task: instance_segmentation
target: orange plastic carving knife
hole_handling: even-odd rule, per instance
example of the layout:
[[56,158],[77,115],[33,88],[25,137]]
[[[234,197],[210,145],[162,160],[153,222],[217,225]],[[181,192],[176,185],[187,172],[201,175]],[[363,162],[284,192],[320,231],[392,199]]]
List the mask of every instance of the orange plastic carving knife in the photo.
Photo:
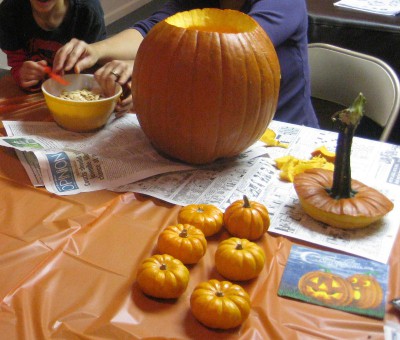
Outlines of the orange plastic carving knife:
[[64,78],[57,74],[53,72],[49,66],[44,66],[44,71],[53,79],[62,85],[66,85],[65,86],[70,84],[71,83]]

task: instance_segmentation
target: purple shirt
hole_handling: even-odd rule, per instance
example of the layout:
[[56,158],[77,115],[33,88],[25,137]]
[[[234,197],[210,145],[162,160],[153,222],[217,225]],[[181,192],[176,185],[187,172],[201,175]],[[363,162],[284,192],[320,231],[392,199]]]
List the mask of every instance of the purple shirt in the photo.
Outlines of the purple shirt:
[[[308,20],[305,0],[247,0],[242,8],[241,12],[248,14],[258,22],[267,33],[275,47],[279,59],[281,70],[281,82],[278,106],[274,119],[286,122],[314,127],[318,127],[318,121],[311,103],[310,90],[310,83],[307,46],[308,42],[307,38]],[[169,0],[162,8],[147,19],[137,22],[133,27],[145,36],[155,24],[178,12],[199,8],[219,7],[219,0]]]

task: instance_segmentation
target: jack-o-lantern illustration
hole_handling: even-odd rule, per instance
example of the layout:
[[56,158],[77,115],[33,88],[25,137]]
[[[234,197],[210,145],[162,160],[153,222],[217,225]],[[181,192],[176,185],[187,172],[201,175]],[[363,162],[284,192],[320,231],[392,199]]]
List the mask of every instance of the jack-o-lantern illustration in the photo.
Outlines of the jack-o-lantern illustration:
[[347,306],[352,303],[353,295],[353,290],[350,282],[338,275],[332,273],[321,271],[313,271],[305,274],[298,280],[298,287],[301,293],[306,296],[312,298],[329,305],[340,306]]
[[351,283],[353,290],[353,300],[352,305],[363,309],[376,308],[381,304],[383,297],[383,291],[379,283],[372,275],[360,274],[354,274],[346,279]]

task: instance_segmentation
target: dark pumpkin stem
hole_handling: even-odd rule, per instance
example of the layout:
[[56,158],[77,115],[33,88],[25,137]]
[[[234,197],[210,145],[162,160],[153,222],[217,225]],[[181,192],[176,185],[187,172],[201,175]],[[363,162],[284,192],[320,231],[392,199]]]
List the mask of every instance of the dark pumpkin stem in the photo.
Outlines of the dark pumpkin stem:
[[242,243],[237,243],[235,247],[236,250],[242,250],[243,248]]
[[243,200],[244,202],[243,207],[246,208],[250,208],[251,206],[250,202],[247,196],[245,195],[243,195]]
[[364,112],[365,98],[361,92],[349,108],[343,110],[336,113],[332,116],[333,121],[336,123],[339,129],[338,139],[336,149],[336,154],[332,188],[329,191],[330,196],[335,199],[348,198],[353,197],[355,194],[351,187],[351,168],[350,161],[352,141],[356,129],[362,117]]
[[187,238],[188,236],[188,232],[186,228],[184,229],[180,232],[179,236],[183,238]]

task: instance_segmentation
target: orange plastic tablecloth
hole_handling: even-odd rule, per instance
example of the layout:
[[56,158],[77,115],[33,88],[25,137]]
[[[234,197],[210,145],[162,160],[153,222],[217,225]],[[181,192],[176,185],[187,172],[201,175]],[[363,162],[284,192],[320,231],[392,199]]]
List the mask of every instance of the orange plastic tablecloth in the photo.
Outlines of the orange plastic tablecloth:
[[[0,147],[0,339],[194,339],[383,339],[383,323],[388,320],[399,323],[400,317],[391,305],[387,304],[385,320],[378,320],[276,296],[278,287],[292,244],[302,242],[268,234],[258,242],[266,252],[267,265],[258,278],[241,285],[251,294],[252,306],[250,316],[241,327],[227,331],[211,330],[198,323],[190,312],[189,297],[195,285],[211,278],[221,279],[214,267],[214,255],[218,242],[228,236],[224,231],[208,240],[208,249],[204,258],[197,264],[190,267],[190,281],[187,291],[176,301],[164,301],[147,297],[139,290],[135,282],[137,266],[145,258],[154,254],[157,237],[161,229],[176,222],[179,207],[148,197],[131,193],[120,194],[107,191],[101,191],[68,196],[56,196],[41,188],[33,188],[13,149]],[[390,270],[387,300],[400,296],[400,236],[398,236],[389,261]],[[51,120],[46,108],[42,107],[22,115],[7,114],[6,119]],[[0,97],[21,95],[8,75],[0,80]]]

